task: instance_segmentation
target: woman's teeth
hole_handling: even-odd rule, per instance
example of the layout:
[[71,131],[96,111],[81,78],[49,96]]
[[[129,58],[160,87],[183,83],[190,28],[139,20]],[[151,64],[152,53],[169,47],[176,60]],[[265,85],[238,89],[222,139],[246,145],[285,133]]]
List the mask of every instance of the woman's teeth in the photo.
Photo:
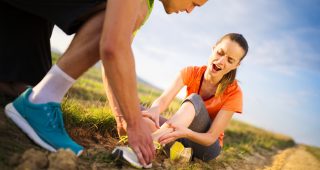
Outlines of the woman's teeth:
[[216,71],[220,71],[222,69],[220,68],[215,64],[213,64],[213,69]]

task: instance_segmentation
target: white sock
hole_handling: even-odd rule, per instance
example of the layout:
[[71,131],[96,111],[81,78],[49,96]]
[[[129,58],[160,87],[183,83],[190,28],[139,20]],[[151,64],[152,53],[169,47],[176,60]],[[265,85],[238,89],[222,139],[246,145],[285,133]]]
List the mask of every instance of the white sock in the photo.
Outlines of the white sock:
[[56,65],[54,65],[49,71],[43,79],[33,88],[33,92],[30,94],[29,98],[30,102],[37,104],[43,103],[54,102],[61,103],[62,100],[64,96],[69,89],[73,84],[75,81],[73,78],[68,75]]

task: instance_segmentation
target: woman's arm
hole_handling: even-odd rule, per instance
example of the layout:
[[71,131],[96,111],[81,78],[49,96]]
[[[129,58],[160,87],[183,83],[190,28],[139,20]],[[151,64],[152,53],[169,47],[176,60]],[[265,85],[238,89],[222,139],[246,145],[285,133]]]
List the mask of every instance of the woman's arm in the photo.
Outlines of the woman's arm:
[[212,124],[209,130],[205,133],[201,133],[195,132],[191,130],[184,126],[177,124],[174,123],[176,122],[172,122],[168,125],[175,130],[173,132],[165,135],[164,135],[158,139],[161,144],[165,144],[180,138],[186,138],[192,141],[205,146],[209,146],[215,142],[218,138],[219,136],[224,130],[227,126],[231,119],[234,113],[234,112],[230,111],[220,110]]
[[188,134],[187,132],[187,138],[193,141],[202,145],[209,146],[215,142],[218,138],[219,136],[225,129],[229,123],[234,113],[235,112],[231,111],[220,110],[213,122],[209,130],[205,133],[198,133],[190,130]]
[[152,104],[150,108],[145,111],[143,111],[143,115],[148,117],[152,119],[156,124],[157,127],[159,127],[159,114],[169,107],[169,105],[174,98],[184,85],[183,82],[183,80],[180,72],[176,77],[176,78],[169,88],[168,88],[162,93],[160,97],[155,100]]

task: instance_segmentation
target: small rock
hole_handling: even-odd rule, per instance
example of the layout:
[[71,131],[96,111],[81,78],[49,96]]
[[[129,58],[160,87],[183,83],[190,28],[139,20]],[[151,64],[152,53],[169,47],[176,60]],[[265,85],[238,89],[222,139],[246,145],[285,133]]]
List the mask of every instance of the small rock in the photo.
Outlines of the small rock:
[[52,152],[49,156],[49,170],[62,170],[66,169],[71,170],[76,170],[77,168],[77,157],[72,151],[68,149],[66,150],[61,149],[57,151],[59,152],[53,153]]
[[42,169],[47,167],[48,163],[48,161],[46,152],[42,152],[34,149],[29,149],[25,151],[21,157],[20,161],[19,161],[20,163],[17,168],[18,170],[23,169]]

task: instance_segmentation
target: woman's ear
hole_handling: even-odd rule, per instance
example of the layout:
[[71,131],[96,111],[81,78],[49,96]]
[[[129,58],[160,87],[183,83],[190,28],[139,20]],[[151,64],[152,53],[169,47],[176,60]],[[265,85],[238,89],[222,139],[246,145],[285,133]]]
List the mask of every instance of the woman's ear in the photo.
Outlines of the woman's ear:
[[237,67],[239,67],[241,63],[240,61],[237,65]]

